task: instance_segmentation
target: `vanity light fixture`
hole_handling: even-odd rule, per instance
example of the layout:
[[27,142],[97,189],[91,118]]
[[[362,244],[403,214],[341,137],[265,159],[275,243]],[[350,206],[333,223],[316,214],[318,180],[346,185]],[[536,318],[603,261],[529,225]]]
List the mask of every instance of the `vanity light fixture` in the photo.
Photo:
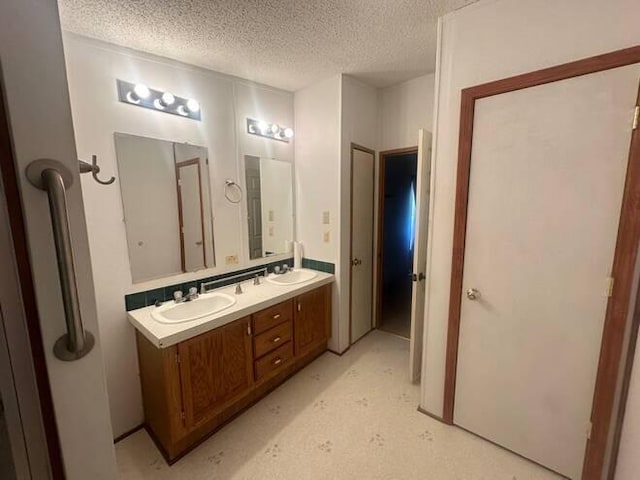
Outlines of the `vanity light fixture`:
[[293,136],[293,130],[288,127],[284,127],[276,123],[270,124],[263,121],[247,118],[247,131],[249,134],[256,135],[288,143]]
[[201,113],[200,104],[194,99],[175,96],[174,94],[153,89],[142,83],[133,83],[121,80],[117,80],[117,85],[119,101],[127,104],[139,106],[161,112],[177,115],[195,120],[201,120]]

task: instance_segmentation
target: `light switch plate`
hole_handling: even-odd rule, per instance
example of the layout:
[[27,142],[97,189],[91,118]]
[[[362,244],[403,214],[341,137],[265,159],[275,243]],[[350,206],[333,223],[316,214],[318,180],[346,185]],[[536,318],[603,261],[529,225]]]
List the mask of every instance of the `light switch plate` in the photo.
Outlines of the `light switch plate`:
[[274,212],[273,210],[269,210],[268,213],[268,221],[274,222]]
[[329,243],[330,241],[330,231],[325,231],[323,235],[323,239],[324,243]]
[[323,220],[323,224],[328,225],[330,224],[330,211],[324,211],[322,216]]
[[274,236],[274,228],[273,226],[269,226],[268,229],[268,233],[270,237]]

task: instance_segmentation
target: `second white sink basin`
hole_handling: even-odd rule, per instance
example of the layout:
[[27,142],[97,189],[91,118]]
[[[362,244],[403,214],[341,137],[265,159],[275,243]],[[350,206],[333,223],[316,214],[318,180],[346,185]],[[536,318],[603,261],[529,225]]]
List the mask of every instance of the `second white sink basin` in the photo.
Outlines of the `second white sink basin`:
[[232,306],[236,303],[236,298],[227,294],[216,292],[205,294],[194,300],[177,304],[173,302],[163,305],[151,311],[151,315],[153,319],[161,323],[180,323],[195,320],[210,315],[214,314]]
[[317,276],[317,272],[310,270],[302,269],[300,270],[293,270],[286,273],[278,275],[272,274],[266,277],[266,280],[270,283],[278,285],[292,285],[302,283],[311,280]]

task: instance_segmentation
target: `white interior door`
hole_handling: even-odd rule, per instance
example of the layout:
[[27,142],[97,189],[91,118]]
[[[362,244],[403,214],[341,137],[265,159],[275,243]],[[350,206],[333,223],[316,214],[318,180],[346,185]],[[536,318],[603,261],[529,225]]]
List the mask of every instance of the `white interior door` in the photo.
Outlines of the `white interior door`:
[[[102,354],[100,344],[89,249],[81,190],[57,5],[56,1],[28,0],[1,0],[0,5],[0,56],[5,97],[22,210],[25,223],[27,245],[44,352],[66,479],[97,479],[114,480],[117,476]],[[71,173],[73,184],[67,191],[67,205],[78,284],[79,307],[85,328],[95,336],[96,344],[89,354],[76,361],[60,361],[53,353],[53,345],[66,331],[49,207],[46,193],[33,186],[26,177],[25,169],[32,161],[43,158],[59,160]],[[11,263],[3,259],[3,267]],[[3,157],[2,162],[12,159]]]
[[431,134],[420,128],[419,134],[416,179],[416,206],[415,215],[413,271],[410,340],[410,376],[412,382],[418,382],[421,374],[422,352],[424,324],[425,292],[425,280],[428,228],[428,218],[430,195],[431,146]]
[[180,197],[182,216],[182,241],[184,253],[184,270],[189,272],[205,268],[204,227],[202,205],[201,180],[199,158],[194,161],[181,162],[178,166]]
[[631,134],[631,123],[638,87],[640,65],[633,65],[481,99],[476,102],[471,163],[454,423],[569,477],[580,479],[588,431],[607,299],[607,287],[613,261]]
[[355,342],[372,329],[373,291],[373,236],[374,214],[374,168],[375,163],[374,154],[353,147],[352,152],[352,183],[351,238],[351,299],[350,304],[351,326],[351,343]]

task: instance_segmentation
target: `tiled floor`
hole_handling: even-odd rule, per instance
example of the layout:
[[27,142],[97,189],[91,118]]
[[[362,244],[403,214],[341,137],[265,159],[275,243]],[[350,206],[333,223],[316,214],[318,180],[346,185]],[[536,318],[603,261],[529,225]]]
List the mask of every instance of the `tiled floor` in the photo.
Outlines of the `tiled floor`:
[[155,480],[253,479],[268,480],[339,479],[520,480],[561,478],[538,466],[457,428],[446,426],[416,411],[420,388],[407,382],[408,342],[404,339],[375,330],[341,357],[329,353],[325,354],[173,466],[168,467],[145,432],[140,431],[116,445],[121,480],[151,479]]

